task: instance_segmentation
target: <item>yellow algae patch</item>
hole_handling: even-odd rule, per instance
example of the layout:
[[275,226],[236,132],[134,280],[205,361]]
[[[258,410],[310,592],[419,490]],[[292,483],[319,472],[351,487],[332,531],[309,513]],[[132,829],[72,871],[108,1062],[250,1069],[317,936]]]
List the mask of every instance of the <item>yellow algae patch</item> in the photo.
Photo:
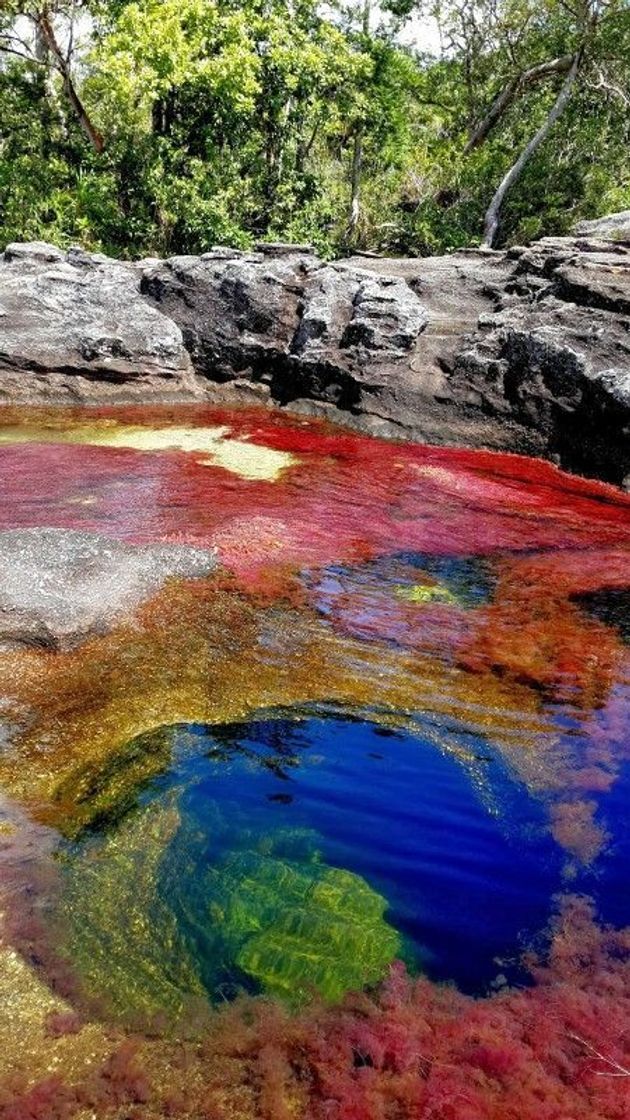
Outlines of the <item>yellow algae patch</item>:
[[52,1037],[46,1026],[52,1014],[72,1014],[71,1006],[50,991],[33,970],[14,949],[0,944],[0,1078],[23,1073],[31,1084],[56,1073],[65,1079],[73,1079],[102,1064],[111,1052],[112,1044],[103,1027],[97,1023],[86,1024],[75,1033]]
[[181,451],[204,457],[196,459],[202,465],[221,467],[246,479],[258,481],[275,481],[285,469],[297,464],[299,460],[293,454],[243,440],[230,438],[228,426],[204,427],[172,427],[154,428],[138,425],[119,424],[111,421],[100,424],[80,425],[66,429],[47,426],[13,427],[0,429],[0,444],[7,445],[26,442],[82,444],[148,452]]
[[166,806],[152,805],[142,812],[126,817],[118,829],[109,835],[97,859],[88,853],[67,867],[61,907],[63,953],[69,955],[81,977],[83,992],[103,1003],[106,1012],[123,1019],[150,1016],[162,1011],[174,1020],[181,1014],[187,997],[197,997],[205,1002],[206,992],[198,974],[193,953],[179,931],[176,918],[170,906],[159,896],[158,871],[164,852],[181,823],[173,796]]
[[438,603],[457,605],[460,600],[446,587],[439,584],[418,584],[411,585],[400,585],[395,588],[395,593],[398,598],[417,604]]

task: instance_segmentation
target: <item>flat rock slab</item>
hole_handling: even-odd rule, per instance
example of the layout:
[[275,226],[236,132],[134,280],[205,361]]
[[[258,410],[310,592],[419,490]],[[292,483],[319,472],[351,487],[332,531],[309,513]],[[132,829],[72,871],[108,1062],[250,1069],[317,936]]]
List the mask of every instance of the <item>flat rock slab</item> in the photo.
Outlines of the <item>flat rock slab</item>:
[[153,595],[171,578],[201,578],[211,573],[217,564],[211,551],[176,545],[133,546],[118,542],[98,534],[63,529],[47,528],[0,532],[0,649],[34,647],[61,650],[75,647],[89,636],[106,633]]
[[630,244],[630,209],[589,221],[582,221],[575,226],[574,233],[580,237],[586,236],[615,241],[623,241]]

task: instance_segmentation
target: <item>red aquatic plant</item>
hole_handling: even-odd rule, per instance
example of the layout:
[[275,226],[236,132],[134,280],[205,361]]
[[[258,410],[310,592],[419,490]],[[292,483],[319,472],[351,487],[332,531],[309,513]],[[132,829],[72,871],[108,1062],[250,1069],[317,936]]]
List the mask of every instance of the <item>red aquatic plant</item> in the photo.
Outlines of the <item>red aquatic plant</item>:
[[425,979],[412,981],[398,964],[378,994],[370,999],[348,1000],[342,1008],[316,1015],[305,1023],[305,1032],[291,1056],[310,1077],[309,1116],[326,1120],[364,1120],[411,1117],[434,1120],[627,1120],[630,1108],[630,1000],[629,969],[630,931],[618,932],[597,928],[588,902],[573,897],[563,902],[555,927],[546,964],[530,959],[537,983],[523,990],[511,989],[477,1000]]
[[77,1096],[74,1090],[63,1083],[62,1079],[56,1076],[50,1076],[21,1091],[17,1085],[0,1087],[0,1117],[4,1120],[68,1120],[75,1115],[78,1105]]
[[78,1033],[81,1028],[81,1018],[75,1011],[52,1011],[47,1017],[45,1027],[46,1033],[52,1038],[56,1038]]
[[100,1118],[216,1120],[470,1120],[626,1120],[630,1114],[630,932],[598,926],[589,900],[568,896],[561,901],[547,949],[525,959],[534,983],[524,988],[505,988],[482,998],[472,998],[447,985],[410,977],[401,963],[394,964],[386,981],[374,992],[347,996],[341,1005],[331,1008],[316,1004],[295,1016],[272,1001],[243,998],[217,1012],[204,1037],[194,1044],[132,1038],[117,1047],[105,1066],[72,1088],[51,1077],[26,1090],[5,1085],[0,1096],[0,1120],[64,1120],[87,1113]]
[[[413,651],[442,651],[464,672],[526,684],[536,696],[579,712],[584,748],[581,764],[559,765],[549,789],[565,799],[552,806],[552,826],[560,844],[587,860],[604,839],[588,792],[608,789],[627,744],[628,655],[614,629],[588,616],[574,600],[585,593],[628,586],[630,567],[629,498],[607,486],[567,476],[550,465],[509,455],[393,444],[335,430],[324,424],[254,410],[225,412],[205,407],[182,410],[95,410],[92,415],[125,423],[207,425],[228,424],[234,437],[292,453],[298,460],[275,481],[245,479],[184,452],[144,453],[122,448],[35,444],[0,447],[5,489],[1,527],[54,525],[97,531],[136,542],[175,541],[214,547],[232,575],[217,577],[216,594],[227,579],[233,596],[226,596],[217,632],[255,630],[253,606],[286,599],[305,612],[309,591],[299,573],[341,565],[350,569],[382,555],[411,553],[485,557],[497,576],[491,602],[469,611],[464,603],[415,603],[348,580],[328,621],[362,639],[391,641]],[[412,979],[398,963],[376,992],[350,995],[336,1008],[315,1005],[295,1016],[270,1001],[243,999],[217,1013],[206,1036],[192,1046],[152,1035],[114,1041],[106,1065],[71,1085],[51,1076],[33,1085],[10,1079],[0,1090],[0,1120],[67,1120],[71,1117],[214,1120],[623,1120],[630,1118],[630,933],[598,927],[588,902],[572,897],[560,907],[546,954],[527,960],[534,983],[476,999],[426,978]],[[28,903],[14,909],[23,924],[8,931],[59,992],[73,999],[72,983],[48,938],[44,917]],[[51,1047],[79,1024],[66,1013],[49,1017],[46,1026]],[[116,685],[115,666],[90,682],[94,710]],[[155,604],[140,614],[138,626],[146,625]],[[173,599],[173,615],[181,615],[183,601]],[[63,682],[56,696],[63,715]],[[69,680],[67,705],[76,703]]]

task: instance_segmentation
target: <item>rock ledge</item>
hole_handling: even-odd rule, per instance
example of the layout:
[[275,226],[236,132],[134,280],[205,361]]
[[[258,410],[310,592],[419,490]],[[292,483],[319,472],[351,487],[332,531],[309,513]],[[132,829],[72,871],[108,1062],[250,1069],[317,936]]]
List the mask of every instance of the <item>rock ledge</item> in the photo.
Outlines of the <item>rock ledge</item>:
[[0,399],[7,402],[208,400],[276,403],[388,437],[506,450],[550,458],[569,469],[627,485],[630,479],[630,231],[627,213],[580,225],[573,237],[544,239],[530,247],[498,252],[471,250],[420,260],[360,258],[324,265],[307,246],[262,243],[252,254],[220,246],[202,255],[124,263],[74,249],[65,253],[47,244],[9,245],[0,264]]

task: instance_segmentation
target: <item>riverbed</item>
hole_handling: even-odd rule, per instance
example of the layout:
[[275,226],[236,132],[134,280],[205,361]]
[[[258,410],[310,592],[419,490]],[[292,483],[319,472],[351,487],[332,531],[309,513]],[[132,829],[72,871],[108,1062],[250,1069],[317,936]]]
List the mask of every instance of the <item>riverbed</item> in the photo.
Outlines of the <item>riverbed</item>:
[[[201,1036],[229,1006],[273,1004],[289,1017],[337,1007],[352,993],[373,993],[401,966],[410,978],[452,987],[478,1004],[533,984],[523,956],[548,944],[550,923],[568,898],[588,896],[598,925],[629,926],[630,682],[630,500],[617,490],[523,457],[382,441],[281,412],[187,406],[0,410],[1,533],[54,529],[136,546],[175,545],[204,550],[215,560],[208,575],[170,579],[131,610],[59,643],[40,637],[0,644],[3,956],[2,1074],[20,1078],[20,1097],[52,1074],[73,1084],[111,1059],[112,1038],[171,1039]],[[232,1101],[224,1115],[259,1115]]]

